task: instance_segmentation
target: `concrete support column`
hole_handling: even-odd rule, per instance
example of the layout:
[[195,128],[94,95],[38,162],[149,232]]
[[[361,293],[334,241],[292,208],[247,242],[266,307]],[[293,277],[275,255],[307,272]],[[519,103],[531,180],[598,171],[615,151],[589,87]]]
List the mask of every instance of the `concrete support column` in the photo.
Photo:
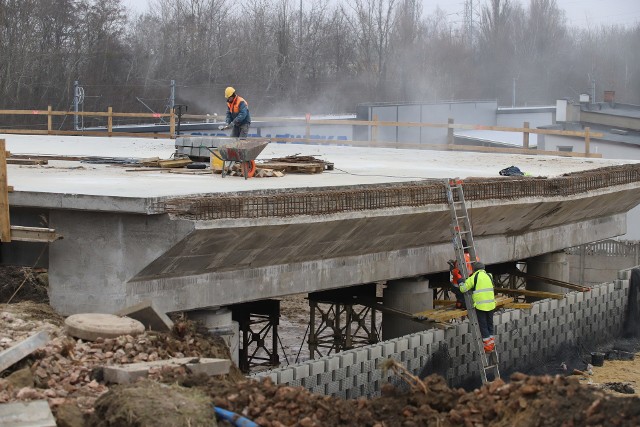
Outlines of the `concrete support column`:
[[208,330],[213,335],[220,336],[225,342],[230,350],[232,360],[236,366],[239,366],[239,326],[238,322],[232,320],[232,311],[227,308],[214,308],[212,309],[203,309],[186,312],[187,316],[190,320],[201,322]]
[[[421,278],[390,280],[383,292],[383,304],[387,307],[403,311],[409,313],[414,313],[433,308],[433,291],[429,288],[429,284],[428,280]],[[387,340],[428,329],[424,325],[394,314],[383,313],[382,319],[382,339]]]
[[[570,270],[566,252],[555,252],[527,259],[527,272],[530,274],[543,277],[562,281],[569,282],[570,278]],[[549,284],[536,279],[527,279],[527,289],[536,291],[540,291],[560,293],[565,293],[570,290]]]

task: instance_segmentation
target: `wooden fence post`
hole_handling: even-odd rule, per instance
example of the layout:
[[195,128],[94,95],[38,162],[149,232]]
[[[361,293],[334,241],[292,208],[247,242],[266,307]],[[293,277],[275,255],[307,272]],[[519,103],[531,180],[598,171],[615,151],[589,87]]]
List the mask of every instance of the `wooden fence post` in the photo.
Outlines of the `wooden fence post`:
[[374,124],[372,125],[371,134],[371,138],[372,142],[377,142],[378,138],[378,125],[376,124],[378,121],[378,115],[374,115],[373,118],[373,120]]
[[52,106],[50,105],[48,106],[47,115],[47,132],[50,136],[52,133]]
[[6,149],[4,139],[0,139],[0,242],[11,242],[11,234],[9,210],[7,174]]
[[[525,130],[523,133],[523,148],[528,149],[529,147],[529,140],[530,136],[529,132]],[[529,129],[530,125],[530,123],[528,122],[524,122],[524,126],[522,126],[526,129]]]
[[175,113],[174,109],[171,109],[170,112],[170,138],[175,138],[175,126],[176,122],[175,117]]
[[590,153],[590,127],[585,127],[585,154],[588,156]]
[[447,144],[450,145],[454,145],[454,130],[452,125],[454,124],[454,119],[452,118],[448,118],[447,138]]
[[108,121],[107,126],[108,136],[112,137],[113,118],[113,113],[112,108],[110,105],[108,108]]

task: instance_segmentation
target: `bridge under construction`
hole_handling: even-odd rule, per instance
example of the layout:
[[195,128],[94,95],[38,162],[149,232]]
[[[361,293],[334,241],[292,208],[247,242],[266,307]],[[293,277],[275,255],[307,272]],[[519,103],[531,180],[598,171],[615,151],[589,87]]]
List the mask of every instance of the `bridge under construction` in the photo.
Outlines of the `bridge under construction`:
[[[449,214],[442,178],[462,177],[478,252],[487,266],[528,262],[527,273],[565,283],[568,266],[559,250],[625,234],[627,211],[640,203],[640,165],[625,161],[500,154],[383,149],[291,144],[270,144],[260,156],[265,158],[304,154],[332,162],[334,169],[317,174],[288,174],[281,178],[247,180],[208,173],[175,173],[122,166],[114,158],[169,158],[174,151],[173,142],[144,139],[5,136],[11,154],[52,156],[47,165],[8,165],[7,177],[14,190],[9,197],[12,225],[32,226],[45,224],[64,238],[47,247],[51,304],[59,313],[110,312],[150,300],[163,312],[187,311],[204,319],[211,328],[229,328],[236,335],[240,326],[233,316],[234,306],[303,293],[315,294],[339,289],[356,294],[362,285],[383,282],[387,285],[380,305],[408,313],[433,309],[434,287],[428,279],[447,272],[447,260],[452,257]],[[592,310],[591,295],[608,310],[624,302],[625,283],[608,292],[577,293],[572,302],[540,304],[539,321],[561,327],[554,313],[569,310],[563,304],[580,303]],[[386,313],[384,341],[402,338],[402,343],[383,344],[379,351],[408,352],[422,337],[405,338],[425,327]],[[455,327],[457,336],[445,331],[429,331],[432,342],[464,340],[464,323]],[[16,256],[34,253],[29,243],[14,242],[3,245]],[[530,177],[499,177],[498,170],[516,164]],[[528,292],[558,290],[547,283],[531,286]],[[448,376],[458,381],[466,375],[462,370]],[[326,360],[323,373],[335,362]],[[301,374],[293,374],[292,381],[301,380]],[[509,322],[519,315],[508,313]]]

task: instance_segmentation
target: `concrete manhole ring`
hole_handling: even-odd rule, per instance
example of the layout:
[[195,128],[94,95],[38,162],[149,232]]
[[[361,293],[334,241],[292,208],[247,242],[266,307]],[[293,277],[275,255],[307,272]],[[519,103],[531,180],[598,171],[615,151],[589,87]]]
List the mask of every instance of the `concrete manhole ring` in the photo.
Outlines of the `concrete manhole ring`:
[[137,320],[126,317],[122,317],[110,314],[90,313],[83,313],[69,316],[65,321],[67,333],[71,336],[89,341],[95,341],[98,337],[107,338],[113,338],[125,335],[129,335],[134,336],[144,332],[145,328],[143,324]]

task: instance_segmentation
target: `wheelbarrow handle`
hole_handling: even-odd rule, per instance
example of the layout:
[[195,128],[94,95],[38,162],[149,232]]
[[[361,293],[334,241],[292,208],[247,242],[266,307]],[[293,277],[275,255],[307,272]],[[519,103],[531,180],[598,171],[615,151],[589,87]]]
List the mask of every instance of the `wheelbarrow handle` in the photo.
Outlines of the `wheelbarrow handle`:
[[210,148],[203,145],[200,145],[200,148],[204,148],[208,150],[211,154],[220,160],[224,161],[224,159],[217,154],[211,149]]

